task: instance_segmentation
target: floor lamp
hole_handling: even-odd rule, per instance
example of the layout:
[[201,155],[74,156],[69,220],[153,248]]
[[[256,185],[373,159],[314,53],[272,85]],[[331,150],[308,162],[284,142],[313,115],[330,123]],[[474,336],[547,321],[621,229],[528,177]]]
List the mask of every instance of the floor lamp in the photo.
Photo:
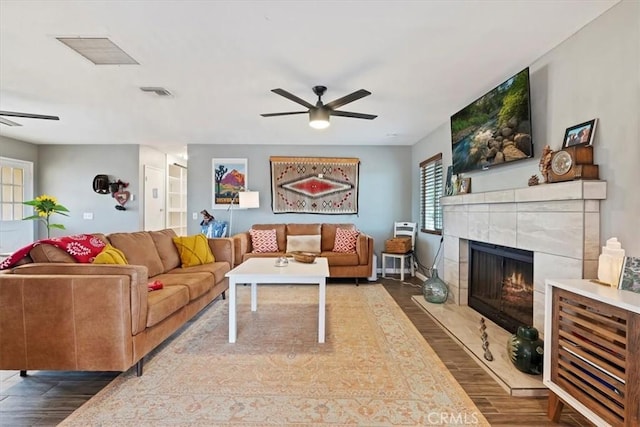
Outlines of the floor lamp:
[[232,228],[233,208],[233,204],[237,197],[238,200],[238,208],[242,209],[259,208],[259,192],[255,191],[240,191],[235,194],[229,207],[229,236],[232,236]]

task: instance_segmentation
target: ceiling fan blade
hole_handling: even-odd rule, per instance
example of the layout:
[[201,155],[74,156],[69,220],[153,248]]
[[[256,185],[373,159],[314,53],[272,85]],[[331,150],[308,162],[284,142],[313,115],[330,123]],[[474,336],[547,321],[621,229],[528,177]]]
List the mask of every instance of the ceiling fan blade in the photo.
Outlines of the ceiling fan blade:
[[278,88],[279,89],[274,89],[271,91],[286,98],[292,101],[304,106],[308,108],[314,108],[315,106],[304,100],[282,89]]
[[281,116],[288,115],[303,114],[307,114],[310,112],[306,111],[299,111],[297,112],[291,112],[273,113],[269,113],[261,114],[261,116],[266,117]]
[[330,110],[330,115],[337,116],[348,117],[353,118],[366,119],[370,120],[374,119],[378,116],[376,115],[350,112],[342,111]]
[[9,126],[22,126],[21,124],[11,121],[11,120],[0,117],[0,123]]
[[332,101],[324,106],[330,109],[334,109],[369,95],[372,93],[363,89],[359,90],[354,92],[350,94]]
[[5,111],[0,111],[0,116],[18,117],[23,118],[33,118],[38,119],[55,120],[59,120],[59,116],[44,115],[36,114],[24,113]]

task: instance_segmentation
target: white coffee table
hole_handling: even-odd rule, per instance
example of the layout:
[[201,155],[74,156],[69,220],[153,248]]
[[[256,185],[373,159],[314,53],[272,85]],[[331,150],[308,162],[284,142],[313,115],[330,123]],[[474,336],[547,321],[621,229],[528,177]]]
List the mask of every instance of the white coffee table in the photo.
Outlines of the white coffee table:
[[280,267],[275,266],[276,258],[250,258],[224,275],[229,278],[229,343],[235,343],[237,335],[237,322],[236,311],[237,305],[236,288],[237,284],[251,284],[251,311],[257,311],[257,284],[291,283],[300,284],[319,284],[319,289],[318,338],[319,343],[325,343],[325,311],[326,289],[326,279],[329,275],[328,263],[326,258],[316,258],[315,263],[301,263],[289,258],[288,266]]

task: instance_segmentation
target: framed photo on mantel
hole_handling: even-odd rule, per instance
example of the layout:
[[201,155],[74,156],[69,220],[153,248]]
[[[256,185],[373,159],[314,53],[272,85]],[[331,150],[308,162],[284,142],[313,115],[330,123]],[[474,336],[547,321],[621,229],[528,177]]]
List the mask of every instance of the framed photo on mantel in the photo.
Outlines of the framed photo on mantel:
[[565,135],[563,140],[562,149],[578,145],[592,145],[597,123],[597,118],[596,118],[589,121],[575,125],[566,129]]

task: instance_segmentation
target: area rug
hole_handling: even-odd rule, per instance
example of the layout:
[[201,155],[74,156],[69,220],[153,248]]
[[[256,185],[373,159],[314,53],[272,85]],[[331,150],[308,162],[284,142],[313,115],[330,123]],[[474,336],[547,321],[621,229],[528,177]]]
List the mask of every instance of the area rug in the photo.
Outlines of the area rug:
[[228,300],[217,300],[175,336],[147,358],[143,377],[137,377],[133,369],[122,374],[64,421],[62,426],[156,426],[163,425],[198,426],[327,426],[356,425],[361,426],[490,425],[393,299],[380,284],[354,285],[332,284],[327,287],[326,343],[317,343],[317,287],[308,285],[278,285],[258,286],[258,311],[250,312],[250,287],[240,286],[238,290],[238,335],[236,344],[228,344]]

